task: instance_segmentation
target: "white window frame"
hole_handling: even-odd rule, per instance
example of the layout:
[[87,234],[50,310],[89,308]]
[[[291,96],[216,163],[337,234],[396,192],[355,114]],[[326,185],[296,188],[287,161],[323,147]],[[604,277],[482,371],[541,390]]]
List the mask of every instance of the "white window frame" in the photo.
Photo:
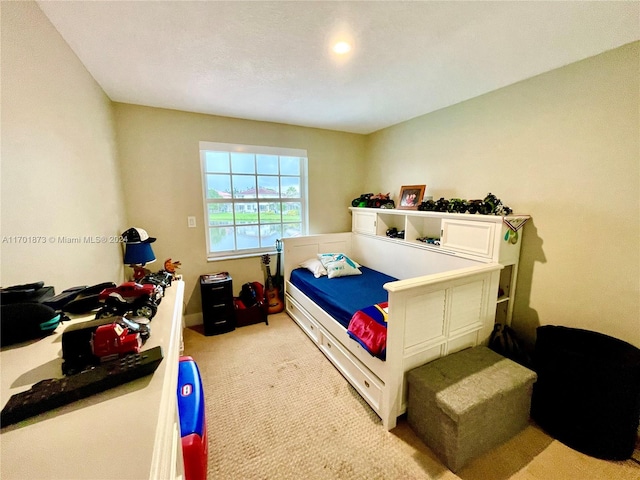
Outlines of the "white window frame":
[[[207,198],[208,189],[207,182],[206,157],[205,152],[212,151],[236,153],[245,153],[294,157],[299,157],[303,159],[300,166],[300,192],[301,214],[301,235],[307,235],[309,222],[308,215],[308,157],[306,149],[300,149],[281,147],[262,146],[200,141],[199,143],[204,214],[205,243],[205,250],[208,261],[222,260],[255,256],[274,251],[276,245],[256,248],[238,249],[236,244],[236,249],[219,252],[210,251],[209,203],[232,203],[234,213],[236,203],[246,203],[246,200],[232,198],[221,200]],[[290,201],[290,198],[280,196],[280,200]],[[261,200],[256,196],[255,200],[250,200],[257,202]],[[233,227],[237,226],[234,219]],[[258,219],[258,228],[261,223]],[[255,176],[260,176],[256,171]],[[278,201],[278,197],[272,200]]]

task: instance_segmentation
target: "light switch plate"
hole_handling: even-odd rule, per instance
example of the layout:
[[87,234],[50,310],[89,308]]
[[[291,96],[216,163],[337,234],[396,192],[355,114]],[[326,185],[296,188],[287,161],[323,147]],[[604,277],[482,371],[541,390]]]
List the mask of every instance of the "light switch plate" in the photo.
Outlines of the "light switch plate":
[[196,226],[196,217],[194,216],[188,216],[188,227],[191,228],[195,228]]

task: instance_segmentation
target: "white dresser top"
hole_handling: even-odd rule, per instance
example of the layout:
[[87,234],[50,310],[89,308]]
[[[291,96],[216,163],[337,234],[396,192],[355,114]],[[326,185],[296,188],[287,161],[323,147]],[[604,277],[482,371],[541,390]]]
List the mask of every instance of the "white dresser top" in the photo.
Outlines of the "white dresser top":
[[[122,479],[173,478],[182,471],[181,449],[175,446],[179,439],[176,403],[178,361],[182,345],[182,317],[184,282],[176,279],[167,290],[156,315],[150,323],[151,335],[142,350],[161,345],[165,357],[153,375],[148,376],[28,419],[0,430],[0,476],[3,480],[16,479]],[[59,325],[54,334],[35,342],[5,347],[0,354],[0,398],[2,408],[13,394],[27,390],[35,383],[46,378],[62,377],[62,358],[61,336],[65,328],[72,323],[92,319],[92,314]]]

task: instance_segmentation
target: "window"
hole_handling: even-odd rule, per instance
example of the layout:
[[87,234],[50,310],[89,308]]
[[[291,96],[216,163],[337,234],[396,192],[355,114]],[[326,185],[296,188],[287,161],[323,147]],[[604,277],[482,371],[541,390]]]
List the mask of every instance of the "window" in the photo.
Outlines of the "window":
[[277,239],[307,234],[308,217],[307,210],[307,150],[200,142],[200,150],[205,210],[205,219],[208,257],[213,258],[248,255],[273,250]]

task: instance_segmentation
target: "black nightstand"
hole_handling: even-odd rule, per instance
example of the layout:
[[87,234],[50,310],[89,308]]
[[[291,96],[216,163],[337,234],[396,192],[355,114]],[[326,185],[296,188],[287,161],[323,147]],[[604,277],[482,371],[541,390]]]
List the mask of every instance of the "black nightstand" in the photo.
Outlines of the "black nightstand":
[[228,332],[234,330],[236,326],[235,314],[233,296],[232,279],[228,272],[222,272],[216,274],[200,275],[200,282],[204,331],[205,335],[215,335]]

